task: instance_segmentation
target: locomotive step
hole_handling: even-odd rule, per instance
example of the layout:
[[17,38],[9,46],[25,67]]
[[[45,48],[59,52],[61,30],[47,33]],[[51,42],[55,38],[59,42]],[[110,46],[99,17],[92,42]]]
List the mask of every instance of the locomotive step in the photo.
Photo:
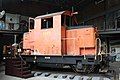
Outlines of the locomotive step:
[[22,61],[10,61],[5,63],[8,65],[12,65],[17,64],[26,64]]
[[31,74],[22,75],[22,78],[28,78],[33,76],[33,74],[29,73]]
[[4,74],[9,75],[20,76],[24,75],[31,74],[31,71],[30,70],[26,70],[24,71],[17,71],[12,73],[11,71],[6,71],[6,73]]
[[30,74],[31,72],[31,70],[26,70],[28,71],[23,71],[22,74]]
[[29,69],[29,67],[21,67],[16,69],[20,70],[23,69],[24,70],[25,69]]
[[19,60],[17,61],[13,61],[13,63],[24,63],[24,62]]
[[23,66],[23,67],[27,67],[27,65],[25,64],[20,65],[22,64],[20,64],[15,65],[13,66],[19,68]]

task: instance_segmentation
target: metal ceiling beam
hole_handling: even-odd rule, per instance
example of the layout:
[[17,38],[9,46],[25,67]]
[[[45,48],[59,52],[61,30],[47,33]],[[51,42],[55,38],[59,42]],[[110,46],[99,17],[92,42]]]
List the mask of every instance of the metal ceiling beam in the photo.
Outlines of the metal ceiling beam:
[[[83,1],[89,1],[87,0],[0,0],[0,3],[3,3],[1,8],[3,8],[7,11],[6,12],[14,13],[18,13],[28,15],[32,14],[33,16],[33,14],[37,15],[40,14],[38,15],[45,14],[47,12],[54,12],[68,9],[70,10],[71,8],[75,6],[75,7],[78,6],[78,7],[83,3],[85,2]],[[37,10],[33,12],[32,10]],[[28,8],[32,8],[31,10]],[[1,2],[2,1],[4,2]]]

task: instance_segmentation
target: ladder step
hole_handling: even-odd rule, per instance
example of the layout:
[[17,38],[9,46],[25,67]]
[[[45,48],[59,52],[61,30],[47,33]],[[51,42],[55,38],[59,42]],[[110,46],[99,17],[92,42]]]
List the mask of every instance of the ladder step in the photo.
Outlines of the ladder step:
[[25,70],[30,68],[28,67],[21,67],[16,69],[20,70]]
[[26,70],[28,71],[23,71],[22,74],[30,74],[31,72],[31,70]]
[[20,64],[15,65],[13,66],[19,68],[23,66],[23,67],[27,67],[27,65],[25,64],[20,65],[22,64]]
[[24,78],[28,78],[33,76],[34,75],[30,73],[30,74],[23,75],[22,77]]

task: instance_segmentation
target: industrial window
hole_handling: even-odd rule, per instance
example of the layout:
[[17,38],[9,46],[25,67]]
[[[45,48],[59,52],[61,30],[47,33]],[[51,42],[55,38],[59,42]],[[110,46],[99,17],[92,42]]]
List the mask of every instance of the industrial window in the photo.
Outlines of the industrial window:
[[45,18],[41,19],[41,29],[53,28],[53,17],[49,17],[51,18]]
[[29,25],[30,29],[34,29],[34,19],[30,19],[29,21]]
[[120,17],[118,18],[117,19],[117,28],[120,28]]

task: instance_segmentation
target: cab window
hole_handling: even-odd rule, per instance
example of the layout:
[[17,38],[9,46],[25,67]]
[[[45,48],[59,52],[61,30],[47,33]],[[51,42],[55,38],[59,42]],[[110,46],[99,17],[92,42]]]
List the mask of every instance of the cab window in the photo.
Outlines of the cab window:
[[53,17],[49,17],[51,18],[42,18],[41,21],[41,29],[44,29],[53,28]]
[[34,29],[34,22],[35,24],[34,19],[30,19],[29,22],[30,29]]

